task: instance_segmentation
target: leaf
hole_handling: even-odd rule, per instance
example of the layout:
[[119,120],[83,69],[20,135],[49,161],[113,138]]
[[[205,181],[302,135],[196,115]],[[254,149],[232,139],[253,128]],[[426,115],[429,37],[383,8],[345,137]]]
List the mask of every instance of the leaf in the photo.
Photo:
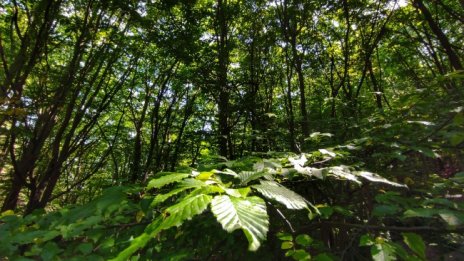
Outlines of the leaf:
[[325,168],[320,168],[322,169],[308,167],[306,168],[310,171],[310,175],[313,176],[314,176],[320,179],[323,179],[326,174],[326,172],[327,172]]
[[222,174],[229,175],[234,177],[238,177],[238,174],[237,173],[230,169],[225,169],[221,171],[217,170],[212,170],[215,172],[213,173]]
[[270,174],[263,172],[247,171],[243,171],[238,174],[239,178],[240,179],[242,184],[245,185],[249,182],[257,179],[264,176],[269,175]]
[[299,249],[292,252],[291,257],[295,260],[299,261],[300,260],[311,260],[311,258],[310,254],[303,250],[303,249]]
[[281,249],[286,250],[284,249],[289,249],[293,248],[293,242],[291,241],[284,241],[283,243],[282,241],[281,248]]
[[365,171],[357,171],[359,172],[355,172],[355,174],[360,176],[370,181],[375,182],[379,182],[388,184],[393,186],[400,187],[406,187],[407,189],[407,185],[401,184],[395,182],[389,181],[390,180],[384,178],[377,174]]
[[298,235],[295,239],[295,242],[300,245],[304,247],[310,246],[313,241],[314,241],[310,236],[305,234],[300,234],[302,235]]
[[310,134],[310,138],[326,137],[333,137],[334,135],[330,133],[322,133],[318,132],[314,132]]
[[454,211],[445,209],[441,210],[439,210],[439,216],[450,226],[457,226],[461,225],[464,221],[464,214],[461,212]]
[[7,210],[3,212],[0,214],[0,217],[3,217],[13,215],[15,214],[13,210]]
[[148,182],[147,189],[157,188],[160,188],[168,184],[178,182],[190,176],[189,174],[181,173],[171,173],[173,174],[169,174],[156,179],[152,179],[149,183]]
[[318,205],[317,208],[320,213],[321,217],[325,219],[331,218],[329,217],[334,213],[334,209],[332,207],[325,205]]
[[265,240],[268,231],[269,223],[268,217],[264,200],[256,196],[245,198],[247,199],[231,197],[224,195],[214,197],[211,203],[211,209],[218,221],[226,231],[231,232],[237,229],[242,229],[246,236],[249,242],[249,250],[254,251],[258,249],[262,241]]
[[359,246],[370,246],[374,244],[374,241],[370,235],[369,235],[366,234],[361,236]]
[[408,218],[411,217],[415,217],[430,218],[434,215],[438,213],[438,211],[434,209],[426,208],[415,208],[413,209],[409,209],[405,211],[403,215]]
[[440,157],[440,155],[432,150],[433,149],[422,147],[413,147],[410,149],[412,149],[428,157],[435,159]]
[[396,259],[393,247],[388,244],[384,243],[380,244],[376,244],[371,247],[371,254],[374,261],[387,261],[396,260]]
[[251,186],[267,198],[275,200],[284,205],[289,209],[303,209],[307,207],[305,199],[299,195],[275,182],[271,181],[261,181],[262,184]]
[[376,205],[372,212],[373,216],[380,217],[389,216],[394,215],[400,211],[400,209],[398,206],[394,205]]
[[334,259],[327,254],[325,253],[321,253],[323,254],[320,254],[313,258],[314,261],[332,261],[336,259]]
[[194,216],[202,213],[208,206],[211,201],[212,197],[208,195],[203,194],[199,194],[192,197],[188,197],[182,200],[178,203],[166,209],[165,212],[169,214],[169,216],[163,220],[162,224],[160,225],[160,229],[167,229],[174,226],[180,226],[185,220],[189,220]]
[[[139,249],[144,247],[148,242],[150,240],[151,240],[156,233],[150,234],[146,233],[142,233],[142,234],[135,238],[131,240],[131,242],[129,246],[122,251],[118,253],[118,255],[114,258],[108,260],[112,261],[122,261],[129,260],[129,257]],[[159,232],[158,230],[155,232]]]
[[193,188],[204,186],[205,184],[204,182],[194,179],[186,179],[180,182],[178,187],[172,190],[165,194],[158,194],[152,202],[150,206],[153,207],[163,202],[169,198],[182,192],[188,189]]
[[329,167],[329,172],[330,173],[341,178],[356,182],[356,183],[361,184],[361,183],[357,177],[358,176],[353,175],[349,169],[348,167],[342,165],[342,166]]
[[307,161],[305,154],[302,154],[300,157],[300,159],[298,159],[290,157],[289,160],[294,166],[295,170],[297,167],[298,166],[303,167],[304,165]]
[[292,235],[288,233],[284,233],[281,232],[277,233],[277,236],[276,234],[277,238],[278,238],[283,241],[292,241],[293,239]]
[[172,190],[165,194],[158,194],[152,202],[150,206],[150,207],[154,207],[163,202],[169,198],[179,193],[188,189],[190,188],[188,187],[181,187]]
[[331,157],[335,157],[336,155],[335,153],[326,149],[319,149],[319,153],[320,152],[325,155],[329,155]]
[[408,246],[411,250],[412,250],[421,258],[425,260],[425,247],[426,247],[424,242],[422,239],[422,237],[414,233],[402,233],[404,241]]
[[83,244],[79,244],[77,248],[83,255],[86,255],[92,252],[93,248],[93,245],[90,243],[81,243]]
[[190,197],[188,197],[182,200],[177,204],[166,209],[166,211],[169,215],[167,218],[159,217],[146,227],[144,232],[137,237],[131,240],[130,245],[122,251],[114,258],[109,260],[116,261],[122,261],[129,260],[129,257],[139,249],[144,247],[149,241],[161,231],[171,227],[181,225],[185,220],[190,219],[194,216],[203,212],[207,208],[212,197],[208,195],[201,194]]
[[272,160],[265,159],[259,161],[254,164],[253,165],[253,169],[258,172],[262,171],[266,171],[269,172],[279,168],[282,168],[282,166],[280,163],[272,161]]

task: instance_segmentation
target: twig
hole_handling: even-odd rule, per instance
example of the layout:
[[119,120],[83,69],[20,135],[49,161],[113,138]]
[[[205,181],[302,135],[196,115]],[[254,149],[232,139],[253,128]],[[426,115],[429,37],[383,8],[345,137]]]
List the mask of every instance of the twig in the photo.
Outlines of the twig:
[[268,205],[273,206],[276,211],[282,219],[286,222],[292,233],[293,235],[295,232],[295,231],[291,223],[278,208],[268,202]]

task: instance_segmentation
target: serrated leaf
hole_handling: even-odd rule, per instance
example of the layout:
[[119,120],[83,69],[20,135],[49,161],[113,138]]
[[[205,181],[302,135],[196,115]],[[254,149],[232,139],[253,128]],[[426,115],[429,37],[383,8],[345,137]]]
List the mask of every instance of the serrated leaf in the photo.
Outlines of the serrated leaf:
[[328,169],[330,173],[338,177],[352,181],[357,182],[355,183],[361,184],[361,183],[357,177],[358,176],[353,175],[348,167],[341,165],[343,166],[339,166],[331,167]]
[[249,182],[257,179],[264,176],[268,175],[269,174],[264,172],[246,171],[241,171],[238,175],[239,179],[240,179],[242,184],[245,185]]
[[147,189],[157,188],[160,188],[168,184],[178,182],[190,176],[189,174],[181,173],[171,173],[173,174],[169,174],[156,179],[152,179],[149,183],[148,182]]
[[360,176],[370,181],[375,182],[379,182],[387,184],[398,187],[407,187],[406,185],[397,183],[384,178],[381,176],[377,174],[365,171],[358,171],[360,172],[355,172],[355,174]]
[[263,171],[271,171],[277,168],[282,168],[282,165],[279,163],[266,159],[256,162],[253,166],[253,169],[258,172]]
[[425,259],[425,249],[426,247],[424,242],[422,239],[422,237],[414,233],[402,233],[404,241],[408,246],[410,249],[414,251],[417,255],[423,259]]
[[225,195],[221,195],[213,198],[211,205],[211,210],[216,217],[218,221],[226,231],[231,232],[237,229],[242,229],[246,236],[249,242],[249,250],[254,251],[258,249],[262,241],[266,239],[269,223],[266,207],[264,200],[256,196],[245,198],[247,199],[231,197]]
[[165,194],[158,194],[152,202],[150,206],[153,207],[163,202],[169,198],[191,188],[201,187],[205,185],[205,183],[199,180],[191,178],[187,179],[185,179],[180,182],[177,188],[174,189]]
[[174,189],[165,194],[158,194],[152,202],[150,206],[150,207],[154,207],[159,204],[163,202],[169,198],[190,188],[188,187],[181,187]]
[[224,174],[229,175],[234,177],[238,177],[238,174],[232,170],[230,169],[225,169],[221,171],[217,170],[212,170],[215,172],[213,173]]
[[208,195],[203,194],[199,194],[192,197],[185,198],[178,203],[166,209],[165,212],[169,214],[169,216],[163,220],[162,224],[160,225],[160,229],[167,229],[174,226],[179,226],[186,220],[190,219],[196,215],[201,214],[208,206],[212,199],[212,197]]
[[259,192],[264,196],[269,199],[275,200],[284,205],[289,209],[303,209],[307,207],[305,199],[299,195],[275,182],[271,181],[261,181],[262,184],[251,186]]

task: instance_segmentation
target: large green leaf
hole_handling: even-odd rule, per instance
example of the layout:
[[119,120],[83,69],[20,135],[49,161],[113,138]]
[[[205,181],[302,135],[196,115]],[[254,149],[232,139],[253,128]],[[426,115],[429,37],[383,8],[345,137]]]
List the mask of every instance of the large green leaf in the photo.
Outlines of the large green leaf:
[[245,198],[230,197],[226,195],[221,195],[213,198],[211,205],[211,209],[218,221],[226,231],[231,232],[237,229],[242,229],[246,236],[249,242],[249,250],[254,251],[258,249],[262,241],[266,239],[267,231],[268,233],[269,221],[264,200],[256,196]]
[[157,218],[149,225],[145,229],[144,233],[133,239],[128,247],[118,254],[118,256],[110,260],[119,261],[128,260],[131,255],[139,249],[144,247],[149,241],[161,231],[174,226],[179,226],[186,220],[190,219],[194,216],[202,213],[208,206],[211,201],[212,197],[208,195],[201,194],[185,198],[178,203],[166,209],[166,211],[169,216],[165,218],[161,217]]
[[148,184],[147,187],[147,189],[158,188],[160,188],[168,184],[177,182],[190,176],[190,174],[182,173],[173,173],[166,175],[156,179],[151,180]]
[[424,242],[420,236],[414,233],[402,233],[404,240],[404,241],[409,247],[411,249],[422,259],[425,260],[425,249],[426,247]]
[[262,184],[251,186],[267,198],[275,200],[284,205],[289,209],[303,209],[307,207],[305,199],[299,195],[292,191],[282,186],[275,182],[271,181],[261,181]]
[[240,179],[242,184],[245,185],[249,182],[257,179],[264,176],[270,176],[269,173],[264,172],[248,171],[243,171],[238,174],[239,179]]
[[345,179],[361,184],[361,183],[357,177],[351,173],[351,170],[346,166],[342,165],[340,166],[336,166],[328,168],[330,174],[331,174],[337,177]]
[[169,198],[182,192],[188,189],[200,187],[205,185],[205,183],[199,180],[193,179],[185,179],[180,182],[178,187],[164,194],[158,194],[153,201],[150,206],[153,207],[163,202]]
[[188,187],[181,187],[174,189],[165,194],[158,194],[152,202],[150,206],[153,207],[163,202],[169,198],[186,190],[190,188]]
[[174,226],[179,226],[186,220],[190,219],[194,216],[202,213],[208,206],[211,201],[212,197],[210,195],[201,194],[185,198],[178,203],[168,208],[167,208],[165,212],[170,215],[164,219],[161,225],[161,229],[167,229]]

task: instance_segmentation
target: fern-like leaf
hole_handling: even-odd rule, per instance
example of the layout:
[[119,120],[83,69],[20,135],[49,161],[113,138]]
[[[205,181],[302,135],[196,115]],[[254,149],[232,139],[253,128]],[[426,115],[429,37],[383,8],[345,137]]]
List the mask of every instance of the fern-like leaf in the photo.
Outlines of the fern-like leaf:
[[249,242],[249,250],[254,251],[258,249],[262,241],[266,239],[267,231],[268,233],[269,221],[264,200],[256,196],[243,198],[230,197],[226,195],[221,195],[213,198],[211,205],[211,209],[218,221],[226,231],[231,232],[237,229],[242,229],[246,236]]
[[286,188],[275,182],[271,181],[261,181],[262,184],[251,186],[259,192],[264,196],[269,199],[275,200],[284,205],[289,209],[303,209],[307,207],[305,199],[293,191]]

